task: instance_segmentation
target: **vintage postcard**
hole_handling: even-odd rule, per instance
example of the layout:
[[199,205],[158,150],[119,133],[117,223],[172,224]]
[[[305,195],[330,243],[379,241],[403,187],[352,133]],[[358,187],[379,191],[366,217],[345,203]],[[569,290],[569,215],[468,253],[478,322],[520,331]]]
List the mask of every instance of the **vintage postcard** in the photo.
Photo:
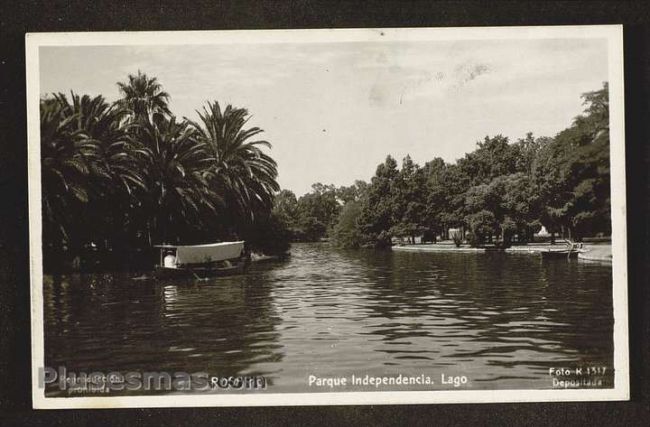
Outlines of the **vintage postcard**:
[[622,26],[531,27],[88,33],[42,33],[26,35],[30,225],[33,407],[37,408],[306,405],[623,400],[629,398]]

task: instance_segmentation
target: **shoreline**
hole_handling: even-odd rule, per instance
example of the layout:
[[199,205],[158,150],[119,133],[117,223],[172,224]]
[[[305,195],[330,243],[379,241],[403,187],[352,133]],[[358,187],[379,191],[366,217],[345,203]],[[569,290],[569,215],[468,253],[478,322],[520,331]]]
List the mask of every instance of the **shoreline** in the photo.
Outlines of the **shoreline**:
[[[417,244],[394,246],[391,249],[398,252],[436,252],[479,253],[483,253],[489,251],[493,251],[485,248],[473,248],[465,246],[457,247],[452,243],[441,242],[436,244]],[[588,261],[605,262],[612,263],[612,251],[611,244],[584,244],[583,248],[585,252],[579,254],[578,259]],[[508,253],[538,254],[552,248],[561,249],[565,246],[561,243],[553,245],[546,243],[530,244],[532,245],[513,246],[502,251]]]

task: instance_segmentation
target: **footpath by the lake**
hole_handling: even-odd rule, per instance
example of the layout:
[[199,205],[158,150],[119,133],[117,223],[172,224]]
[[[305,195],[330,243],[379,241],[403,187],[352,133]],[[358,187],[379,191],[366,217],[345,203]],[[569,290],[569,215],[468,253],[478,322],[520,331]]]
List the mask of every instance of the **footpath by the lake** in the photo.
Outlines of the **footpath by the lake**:
[[[463,244],[461,247],[456,247],[454,243],[450,241],[443,241],[435,244],[419,244],[397,245],[392,247],[392,251],[417,252],[446,252],[469,253],[481,253],[487,250],[484,248],[473,248]],[[579,259],[589,261],[612,262],[612,251],[611,244],[607,243],[585,243],[582,247],[582,252],[578,256]],[[552,245],[549,243],[533,243],[533,244],[513,246],[504,250],[508,253],[525,253],[536,254],[550,250],[558,250],[566,248],[566,245],[559,243]]]

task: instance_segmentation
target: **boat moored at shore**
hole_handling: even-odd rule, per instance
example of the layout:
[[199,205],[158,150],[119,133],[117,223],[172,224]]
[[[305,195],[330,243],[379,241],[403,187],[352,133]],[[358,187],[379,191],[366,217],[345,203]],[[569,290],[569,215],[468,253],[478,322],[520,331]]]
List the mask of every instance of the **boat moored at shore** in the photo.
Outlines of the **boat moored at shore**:
[[573,258],[577,258],[580,251],[572,249],[562,249],[552,250],[550,249],[545,251],[541,251],[540,253],[543,259],[552,259]]

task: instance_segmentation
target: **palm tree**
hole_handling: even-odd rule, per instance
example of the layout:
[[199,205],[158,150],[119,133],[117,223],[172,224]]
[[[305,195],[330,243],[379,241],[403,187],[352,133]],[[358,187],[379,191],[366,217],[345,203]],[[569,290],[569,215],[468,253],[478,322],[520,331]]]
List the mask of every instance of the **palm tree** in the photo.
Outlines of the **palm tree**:
[[135,211],[139,206],[142,193],[146,191],[143,171],[139,163],[132,142],[128,139],[129,126],[124,125],[124,118],[130,113],[117,103],[109,104],[100,96],[91,98],[86,95],[82,97],[72,94],[72,109],[77,118],[74,123],[96,143],[96,155],[91,163],[90,184],[93,193],[88,208],[84,212],[87,233],[86,239],[97,244],[101,241],[105,242],[109,248],[120,249],[112,252],[126,254],[128,247],[134,244],[130,236],[138,233],[133,228],[137,226],[134,222]]
[[95,188],[103,197],[108,192],[114,192],[116,187],[130,195],[136,188],[145,189],[142,173],[134,156],[133,148],[127,134],[129,127],[122,124],[124,117],[130,113],[118,104],[108,104],[102,96],[92,98],[87,95],[81,96],[71,93],[71,104],[63,94],[54,95],[61,105],[64,105],[75,118],[70,124],[74,130],[82,133],[95,144],[93,162],[90,163],[91,175],[102,180],[99,184],[103,188]]
[[168,119],[161,119],[154,123],[146,123],[138,126],[140,130],[132,140],[138,147],[137,152],[141,160],[142,168],[146,171],[147,199],[143,201],[151,243],[177,240],[182,237],[186,239],[191,232],[197,230],[201,225],[216,219],[217,209],[222,203],[221,198],[208,186],[209,169],[213,161],[204,144],[196,140],[194,129],[186,122],[176,122],[175,117]]
[[162,89],[162,85],[158,81],[156,77],[150,78],[139,70],[137,75],[128,74],[128,82],[118,82],[117,84],[122,97],[118,102],[122,107],[129,110],[132,114],[133,121],[141,123],[145,121],[152,122],[164,117],[170,117],[171,113],[168,106],[170,95]]
[[43,187],[43,202],[46,236],[45,240],[58,247],[74,245],[78,247],[85,243],[114,240],[125,234],[129,213],[137,202],[136,191],[145,190],[143,177],[126,134],[126,128],[120,124],[127,112],[117,105],[109,105],[102,96],[91,97],[87,95],[80,96],[71,92],[70,101],[64,94],[58,93],[41,101],[41,138]]
[[79,114],[75,112],[64,96],[56,95],[41,99],[40,106],[41,157],[42,203],[44,240],[48,248],[59,253],[71,243],[71,226],[76,220],[81,209],[88,202],[90,191],[88,179],[94,161],[98,154],[97,143],[75,124],[79,119]]
[[233,207],[240,214],[252,220],[257,210],[270,211],[275,193],[280,190],[277,180],[277,163],[260,148],[262,147],[271,148],[271,144],[263,140],[249,141],[264,130],[256,127],[243,129],[248,120],[248,110],[241,108],[235,108],[229,105],[222,111],[218,102],[208,102],[202,112],[198,112],[201,123],[189,122],[197,133],[198,140],[204,143],[213,158],[212,171],[212,185],[225,192],[228,205]]

